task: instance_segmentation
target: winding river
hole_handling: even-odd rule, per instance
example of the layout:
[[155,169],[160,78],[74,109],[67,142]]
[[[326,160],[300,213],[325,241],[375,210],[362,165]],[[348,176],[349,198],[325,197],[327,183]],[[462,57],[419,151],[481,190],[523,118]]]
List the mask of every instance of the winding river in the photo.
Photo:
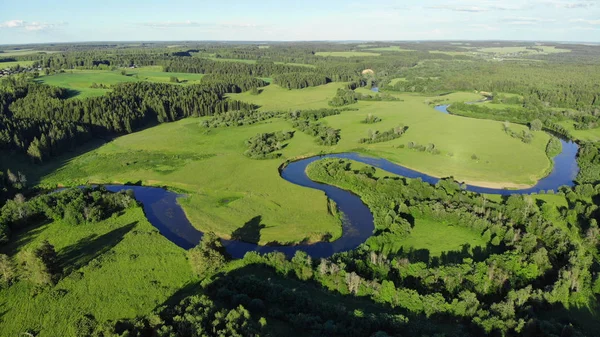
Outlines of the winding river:
[[[289,163],[280,173],[281,177],[291,183],[325,192],[328,197],[335,201],[343,215],[342,223],[343,233],[340,238],[332,242],[321,242],[313,244],[302,244],[291,246],[260,246],[256,244],[231,240],[221,239],[229,254],[236,258],[240,258],[250,251],[264,253],[278,251],[292,257],[296,251],[301,250],[316,258],[327,257],[337,253],[354,249],[364,242],[372,235],[374,228],[373,216],[368,208],[358,196],[336,187],[311,181],[306,174],[306,167],[311,163],[324,158],[339,158],[355,160],[408,178],[419,178],[434,185],[439,179],[380,158],[367,157],[356,153],[341,153],[339,154],[330,154],[303,159]],[[140,186],[107,185],[107,189],[114,192],[129,189],[133,190],[136,198],[142,205],[149,222],[154,226],[168,239],[184,249],[190,249],[199,243],[203,234],[191,225],[183,210],[177,202],[178,194],[161,188]],[[527,194],[557,189],[561,186],[572,186],[579,169],[576,162],[577,144],[562,139],[562,152],[553,159],[554,163],[553,171],[531,188],[516,190],[498,189],[467,185],[466,189],[473,192],[504,195],[517,194]],[[436,107],[436,110],[447,113],[445,106]]]

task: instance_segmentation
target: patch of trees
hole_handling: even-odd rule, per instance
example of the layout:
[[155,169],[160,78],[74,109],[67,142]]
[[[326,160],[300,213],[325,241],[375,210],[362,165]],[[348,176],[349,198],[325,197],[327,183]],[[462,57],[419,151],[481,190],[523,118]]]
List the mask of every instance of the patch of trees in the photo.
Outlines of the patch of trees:
[[534,137],[532,133],[527,130],[523,130],[519,133],[515,131],[510,128],[510,124],[508,122],[504,122],[503,125],[503,131],[507,134],[514,138],[520,139],[523,143],[531,143]]
[[546,153],[549,158],[553,158],[562,152],[562,144],[560,140],[556,137],[552,136],[549,141],[546,147]]
[[309,120],[303,119],[292,120],[292,126],[297,129],[303,132],[316,138],[317,143],[321,145],[330,146],[335,145],[339,142],[340,136],[340,129],[334,129],[328,126],[324,125],[319,122],[314,122]]
[[316,73],[288,73],[286,74],[280,74],[273,76],[273,83],[287,89],[299,89],[327,84],[331,80],[323,75]]
[[190,116],[208,116],[232,110],[250,110],[255,108],[249,104],[227,99],[223,95],[236,90],[237,86],[223,82],[206,85],[177,86],[166,84],[144,82],[126,83],[114,86],[113,91],[104,96],[78,100],[66,100],[64,89],[57,89],[44,85],[7,80],[2,82],[5,88],[1,96],[2,112],[0,116],[0,148],[25,152],[35,161],[41,161],[69,150],[76,144],[81,144],[95,136],[99,137],[129,133],[154,124],[173,121]]
[[251,125],[263,121],[282,115],[282,113],[280,112],[253,110],[237,110],[233,111],[229,111],[211,116],[210,118],[202,121],[201,125],[208,128],[226,127],[233,126]]
[[382,119],[376,116],[369,113],[365,119],[361,121],[361,123],[370,124],[372,124],[377,123],[382,121]]
[[577,162],[580,170],[577,176],[576,181],[581,184],[585,183],[589,183],[594,184],[600,183],[600,147],[595,143],[588,142],[580,144],[580,147],[577,158]]
[[267,77],[278,74],[293,73],[314,73],[315,69],[301,66],[286,65],[271,63],[258,63],[254,64],[235,62],[227,62],[217,61],[196,57],[189,58],[171,58],[162,62],[164,72],[178,72],[227,75],[242,75],[258,77]]
[[286,132],[278,131],[278,132],[258,134],[250,139],[246,140],[246,145],[248,149],[244,152],[245,155],[253,159],[272,159],[280,157],[282,153],[275,153],[285,147],[284,142],[291,139],[295,132]]
[[368,133],[366,138],[361,138],[358,143],[365,143],[369,144],[383,142],[388,141],[399,138],[405,133],[408,127],[401,124],[389,130],[381,132],[377,130],[377,131],[373,132],[369,128]]
[[[597,205],[585,198],[600,194],[600,187],[586,184],[571,189],[563,188],[560,193],[566,197],[570,207],[558,208],[554,205],[536,202],[534,196],[512,195],[500,202],[493,202],[478,194],[465,191],[451,179],[442,179],[435,186],[412,179],[375,178],[366,170],[352,170],[350,160],[328,159],[312,163],[307,171],[310,178],[358,193],[372,211],[375,223],[375,234],[359,249],[322,260],[313,276],[322,284],[341,293],[352,293],[360,297],[369,297],[375,302],[384,303],[414,319],[427,316],[429,323],[440,322],[440,317],[453,318],[473,335],[508,334],[529,336],[541,331],[545,334],[560,334],[566,325],[547,322],[544,312],[553,306],[571,303],[596,303],[585,294],[593,292],[594,277],[590,270],[600,237],[600,231],[596,222]],[[445,253],[438,257],[430,257],[428,252],[407,249],[398,243],[411,232],[403,228],[402,223],[413,224],[415,218],[428,218],[441,222],[467,227],[482,235],[487,244],[486,248],[477,248]],[[569,233],[565,224],[579,229]]]
[[339,88],[336,93],[336,96],[329,101],[328,104],[335,107],[343,106],[353,104],[359,100],[372,101],[399,101],[399,99],[389,94],[382,94],[370,95],[358,93],[352,89],[346,88]]
[[[426,152],[437,155],[441,153],[441,151],[440,150],[436,148],[435,144],[431,143],[430,143],[426,145],[419,144],[416,142],[412,141],[407,143],[407,148],[421,152]],[[403,145],[400,145],[401,148],[403,148]]]
[[21,194],[17,194],[12,200],[8,200],[0,210],[0,245],[6,244],[10,237],[10,233],[29,224],[47,220],[62,221],[73,226],[85,223],[93,223],[103,220],[115,213],[137,204],[131,191],[126,191],[115,193],[108,192],[102,187],[94,188],[74,188],[63,191],[39,196],[28,200]]

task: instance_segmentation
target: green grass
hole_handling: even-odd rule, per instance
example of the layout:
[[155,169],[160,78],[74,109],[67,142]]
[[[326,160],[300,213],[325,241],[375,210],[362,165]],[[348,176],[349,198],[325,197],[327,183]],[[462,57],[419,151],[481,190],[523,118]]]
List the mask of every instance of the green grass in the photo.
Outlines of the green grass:
[[[441,114],[423,102],[432,97],[401,94],[402,102],[361,102],[351,106],[359,111],[346,111],[339,115],[325,118],[323,122],[341,130],[341,140],[337,146],[318,146],[311,136],[298,132],[282,152],[283,157],[276,160],[253,160],[244,156],[245,140],[259,133],[292,130],[290,123],[280,118],[249,126],[230,128],[206,129],[200,126],[200,120],[192,118],[158,126],[119,138],[94,150],[71,159],[65,158],[62,166],[41,177],[42,184],[53,186],[61,184],[76,185],[93,182],[123,182],[140,180],[147,184],[169,186],[185,190],[188,197],[179,200],[191,221],[199,229],[213,231],[224,237],[259,215],[265,228],[261,230],[261,244],[275,240],[283,242],[320,239],[326,232],[338,237],[341,233],[339,222],[327,213],[327,201],[322,192],[294,185],[279,178],[278,167],[285,159],[327,152],[359,151],[382,157],[422,172],[439,177],[453,176],[457,179],[478,185],[515,187],[521,184],[532,184],[544,175],[551,165],[544,152],[549,137],[544,132],[536,132],[533,143],[526,144],[502,132],[502,123]],[[254,96],[247,93],[229,95],[236,99],[261,105],[263,110],[284,110],[328,107],[327,102],[344,83],[331,83],[326,85],[298,90],[287,90],[274,85],[267,86],[261,94]],[[404,136],[392,141],[366,145],[357,143],[359,139],[365,137],[369,129],[384,130],[397,126],[400,122],[410,127]],[[434,143],[442,154],[434,155],[397,147],[410,141],[422,144]],[[472,93],[456,93],[444,96],[451,101],[476,99],[479,95]],[[360,123],[369,112],[384,120],[374,125]],[[33,182],[36,172],[27,174]],[[472,154],[478,154],[479,160],[470,159]],[[515,131],[526,128],[514,125]]]
[[279,62],[275,62],[273,63],[283,65],[298,66],[312,68],[316,68],[316,66],[315,65],[299,63],[291,63]]
[[22,251],[37,246],[45,239],[55,246],[60,260],[68,274],[54,287],[46,288],[35,295],[34,286],[24,279],[8,288],[0,290],[0,307],[2,311],[0,336],[20,336],[28,330],[40,332],[35,336],[75,336],[74,322],[83,315],[91,314],[100,322],[125,318],[133,318],[151,313],[156,307],[161,305],[172,295],[193,279],[185,252],[170,242],[148,223],[140,207],[136,207],[99,223],[70,226],[59,221],[34,228],[14,235],[10,245],[4,248],[6,252],[14,252],[18,256]]
[[429,256],[440,256],[443,252],[454,251],[460,251],[463,245],[467,244],[472,248],[479,246],[481,247],[486,245],[486,241],[474,230],[454,224],[426,218],[416,218],[414,226],[409,236],[393,244],[402,247],[406,251],[411,249],[416,250],[424,249],[429,251]]
[[366,52],[346,51],[344,52],[316,52],[315,54],[316,56],[331,57],[347,57],[345,58],[354,57],[363,57],[380,56],[380,54],[376,53]]
[[[4,69],[13,67],[17,65],[22,65],[20,66],[26,67],[32,65],[34,61],[12,61],[10,62],[0,62],[0,69]],[[2,53],[1,55],[0,53],[0,59],[1,57]]]
[[588,141],[595,142],[600,141],[600,128],[589,129],[585,130],[575,130],[575,122],[568,120],[564,121],[558,123],[567,129],[575,139],[584,141]]
[[407,81],[406,78],[395,78],[390,80],[389,85],[393,85],[392,86],[400,82],[405,82]]
[[127,75],[122,75],[120,70],[115,71],[93,70],[75,70],[62,73],[45,76],[41,76],[38,80],[42,83],[61,87],[72,90],[75,94],[74,97],[81,98],[100,96],[110,91],[110,89],[90,88],[92,83],[103,84],[108,86],[126,82],[148,81],[155,82],[170,83],[170,77],[176,77],[184,84],[188,84],[199,83],[203,75],[201,74],[179,73],[172,73],[162,72],[160,67],[144,67],[133,69],[126,69]]

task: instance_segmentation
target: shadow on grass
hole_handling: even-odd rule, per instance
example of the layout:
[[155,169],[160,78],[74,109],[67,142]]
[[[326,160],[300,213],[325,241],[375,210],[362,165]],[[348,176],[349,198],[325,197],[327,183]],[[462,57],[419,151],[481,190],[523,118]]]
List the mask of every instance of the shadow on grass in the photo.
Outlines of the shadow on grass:
[[53,221],[46,219],[38,221],[31,221],[32,224],[28,226],[19,228],[15,230],[11,233],[11,239],[7,245],[0,250],[1,252],[10,256],[14,256],[21,248],[27,245],[36,239],[39,234],[45,230],[44,226],[52,222]]
[[65,275],[67,275],[92,261],[93,260],[109,251],[119,243],[127,233],[137,225],[137,220],[125,226],[112,230],[112,231],[102,235],[91,235],[85,238],[81,239],[76,243],[61,250],[59,256],[60,262],[65,272]]
[[260,240],[261,235],[259,231],[267,226],[261,223],[263,217],[258,215],[260,216],[256,216],[244,224],[244,226],[235,230],[231,235],[232,240],[242,241],[257,244]]

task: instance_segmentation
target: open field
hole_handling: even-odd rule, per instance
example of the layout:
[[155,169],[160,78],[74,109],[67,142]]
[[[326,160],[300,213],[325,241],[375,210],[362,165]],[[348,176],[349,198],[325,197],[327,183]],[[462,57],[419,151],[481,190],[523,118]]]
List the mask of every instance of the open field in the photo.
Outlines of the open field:
[[[0,69],[4,69],[13,67],[17,65],[26,66],[30,66],[35,61],[12,61],[10,62],[0,62]],[[1,57],[2,53],[1,55],[0,53],[0,59]]]
[[141,207],[136,207],[99,223],[70,226],[60,221],[46,224],[16,234],[10,245],[3,247],[2,253],[16,254],[17,258],[23,251],[37,247],[45,238],[55,247],[61,264],[65,269],[66,275],[52,288],[36,291],[34,285],[26,281],[20,281],[8,288],[0,288],[0,306],[2,310],[0,336],[20,336],[26,331],[41,331],[39,337],[66,336],[76,336],[75,322],[84,315],[93,315],[97,321],[115,320],[149,314],[156,307],[161,305],[178,290],[194,278],[184,251],[166,239],[146,220]]
[[[249,126],[230,128],[205,129],[199,125],[199,119],[187,119],[155,127],[119,138],[95,150],[65,161],[63,167],[41,178],[42,185],[54,186],[61,184],[76,185],[95,182],[123,182],[140,180],[146,184],[170,186],[184,190],[188,196],[179,200],[192,223],[202,230],[212,230],[224,237],[259,215],[265,228],[261,230],[260,243],[276,240],[282,242],[320,239],[323,234],[330,233],[336,238],[341,232],[339,223],[327,213],[326,199],[321,192],[304,188],[288,183],[279,177],[277,168],[285,159],[325,152],[360,151],[385,158],[414,169],[439,177],[454,176],[458,180],[488,186],[517,186],[534,184],[551,167],[544,150],[549,137],[543,132],[536,132],[533,143],[526,144],[503,133],[501,123],[441,114],[422,102],[428,97],[416,95],[399,95],[404,102],[361,102],[351,106],[359,111],[345,111],[340,115],[324,118],[325,123],[342,130],[339,144],[331,147],[315,145],[313,138],[298,131],[277,160],[253,160],[244,156],[245,140],[259,133],[287,130],[292,130],[290,123],[280,118]],[[264,88],[263,94],[253,96],[248,93],[230,95],[234,98],[261,105],[263,110],[283,110],[327,107],[327,102],[344,83],[331,83],[326,85],[298,90],[289,90],[273,85]],[[384,131],[401,123],[410,127],[405,135],[392,141],[366,145],[357,143],[359,139],[365,137],[369,129]],[[442,154],[436,155],[398,147],[411,141],[426,145],[432,142]],[[445,96],[451,101],[476,99],[479,95],[472,93],[457,93]],[[380,123],[369,125],[360,122],[369,112],[383,119]],[[470,159],[473,154],[479,156],[478,160]]]
[[359,57],[376,56],[381,56],[378,53],[364,52],[348,51],[346,52],[316,52],[315,54],[316,56],[331,57]]
[[600,128],[589,129],[585,130],[575,130],[575,123],[571,121],[563,121],[558,123],[567,129],[575,139],[585,141],[590,141],[595,142],[600,141]]
[[404,251],[415,250],[428,250],[431,257],[440,256],[443,252],[454,251],[460,251],[463,245],[468,245],[471,249],[475,247],[482,247],[486,245],[484,238],[474,230],[451,223],[447,223],[425,218],[416,218],[414,226],[409,236],[401,240],[393,243],[396,247],[402,247]]
[[120,83],[127,82],[145,81],[170,83],[170,77],[176,77],[184,84],[198,83],[203,76],[202,74],[179,73],[172,73],[162,72],[159,67],[144,67],[133,69],[126,69],[127,75],[121,75],[121,71],[85,70],[75,70],[47,76],[43,76],[38,79],[40,82],[73,90],[74,97],[81,98],[91,97],[103,95],[111,89],[91,88],[92,83],[101,84],[108,86]]

